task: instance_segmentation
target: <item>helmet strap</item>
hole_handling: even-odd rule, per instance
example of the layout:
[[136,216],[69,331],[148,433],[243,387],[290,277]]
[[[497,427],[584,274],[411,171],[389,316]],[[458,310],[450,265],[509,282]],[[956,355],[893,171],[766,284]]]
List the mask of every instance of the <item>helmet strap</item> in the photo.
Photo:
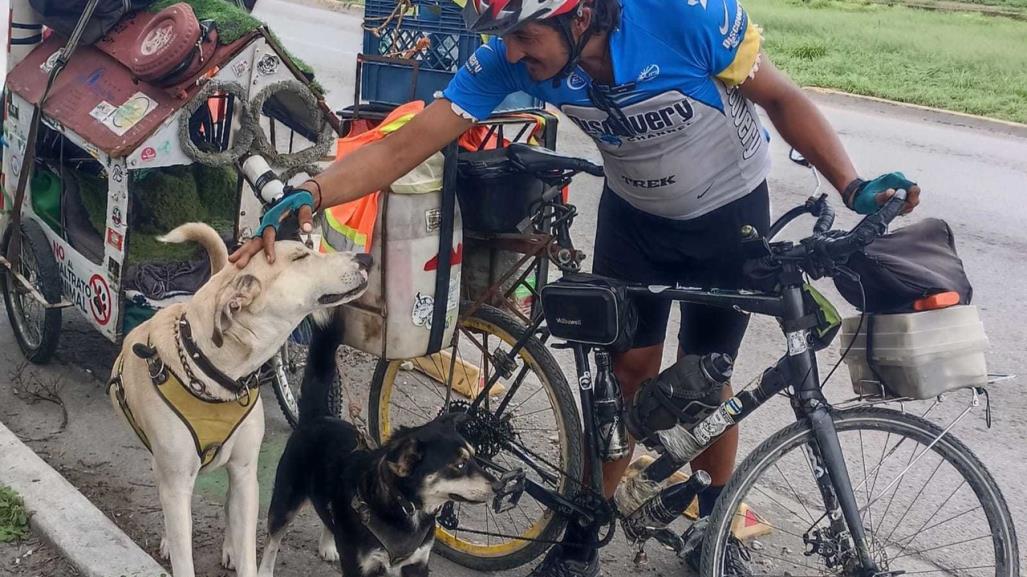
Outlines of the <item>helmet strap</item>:
[[565,42],[569,50],[569,54],[568,61],[559,73],[552,78],[553,86],[555,89],[562,80],[571,74],[577,67],[580,61],[584,47],[591,38],[593,34],[593,27],[590,25],[576,42],[573,36],[571,29],[570,19],[556,18],[557,29],[561,31]]

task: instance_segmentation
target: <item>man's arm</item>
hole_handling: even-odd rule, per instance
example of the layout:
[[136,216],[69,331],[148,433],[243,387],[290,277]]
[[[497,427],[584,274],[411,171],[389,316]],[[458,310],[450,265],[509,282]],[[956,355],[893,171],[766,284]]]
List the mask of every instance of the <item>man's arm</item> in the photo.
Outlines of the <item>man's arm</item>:
[[[318,209],[323,209],[350,201],[386,187],[454,140],[471,127],[472,121],[455,113],[448,100],[437,100],[396,132],[379,141],[368,145],[334,162],[323,172],[313,179],[316,183],[307,182],[299,186],[310,192]],[[270,262],[274,260],[275,229],[269,226],[262,236],[250,240],[232,255],[229,259],[241,268],[256,254],[264,249]],[[304,205],[297,214],[303,232],[312,231],[312,210]]]
[[[845,149],[833,128],[809,97],[786,75],[774,66],[764,52],[757,72],[738,87],[745,97],[763,108],[782,137],[817,168],[839,192],[843,191],[858,175]],[[910,186],[905,212],[912,210],[919,202],[920,187]],[[878,195],[876,199],[879,206],[895,193],[892,189]]]
[[761,55],[759,68],[755,75],[742,83],[739,88],[745,97],[764,109],[775,127],[784,139],[816,167],[838,191],[842,191],[858,174],[833,128],[808,96],[771,62],[765,53]]

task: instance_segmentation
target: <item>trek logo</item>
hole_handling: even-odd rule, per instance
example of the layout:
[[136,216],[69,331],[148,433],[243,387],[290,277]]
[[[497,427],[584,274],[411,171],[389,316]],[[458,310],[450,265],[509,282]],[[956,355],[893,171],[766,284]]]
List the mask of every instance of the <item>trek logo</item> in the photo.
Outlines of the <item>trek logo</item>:
[[[624,122],[631,130],[631,136],[620,136],[625,141],[641,141],[659,137],[683,130],[690,125],[694,115],[693,107],[687,99],[680,97],[680,93],[674,92],[661,95],[653,99],[625,107],[622,111],[624,116]],[[605,142],[604,137],[617,132],[612,129],[608,115],[601,119],[594,119],[597,109],[585,109],[580,116],[572,110],[564,110],[568,117],[587,134],[597,140]],[[586,118],[586,113],[594,118]],[[675,101],[660,105],[673,99]]]
[[637,180],[622,176],[623,181],[630,186],[637,188],[653,189],[676,184],[676,175],[672,175],[667,177],[663,177],[659,179],[641,180]]

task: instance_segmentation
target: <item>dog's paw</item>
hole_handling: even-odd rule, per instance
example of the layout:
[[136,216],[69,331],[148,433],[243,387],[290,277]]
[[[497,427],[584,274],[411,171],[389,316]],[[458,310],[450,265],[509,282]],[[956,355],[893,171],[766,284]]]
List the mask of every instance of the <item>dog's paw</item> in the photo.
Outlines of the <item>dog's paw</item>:
[[327,540],[322,539],[318,548],[320,557],[324,560],[330,562],[337,562],[339,559],[339,555],[337,549],[333,540]]
[[235,569],[235,563],[233,559],[234,555],[232,549],[227,540],[223,544],[222,551],[222,555],[221,566],[226,569],[233,570]]
[[162,560],[166,561],[170,560],[170,545],[168,541],[166,536],[162,536],[160,546],[159,553]]

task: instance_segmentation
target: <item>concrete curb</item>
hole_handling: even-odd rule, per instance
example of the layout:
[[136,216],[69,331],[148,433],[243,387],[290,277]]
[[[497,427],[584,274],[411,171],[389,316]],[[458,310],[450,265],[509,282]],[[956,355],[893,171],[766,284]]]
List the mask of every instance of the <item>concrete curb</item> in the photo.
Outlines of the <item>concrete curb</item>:
[[50,543],[85,577],[168,577],[169,573],[147,554],[73,486],[18,439],[10,430],[0,423],[0,454],[3,465],[0,469],[0,481],[20,494],[30,515],[31,527]]
[[982,129],[1022,137],[1027,137],[1027,124],[1020,123],[941,109],[920,105],[895,101],[876,97],[853,94],[829,88],[813,87],[804,87],[805,91],[826,99],[840,102],[849,101],[854,101],[864,105],[876,105],[882,107],[898,108],[924,115],[925,119],[945,124]]

